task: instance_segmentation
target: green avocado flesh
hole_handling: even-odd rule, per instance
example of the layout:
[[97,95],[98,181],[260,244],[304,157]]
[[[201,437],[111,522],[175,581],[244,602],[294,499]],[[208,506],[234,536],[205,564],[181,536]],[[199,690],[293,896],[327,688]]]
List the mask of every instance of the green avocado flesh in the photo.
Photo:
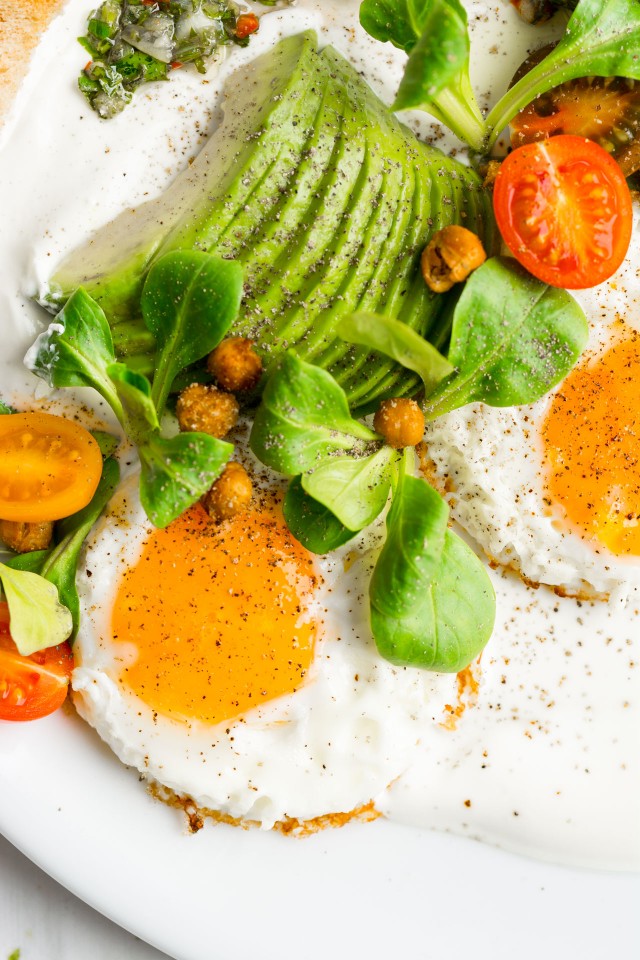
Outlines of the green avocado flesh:
[[152,372],[154,341],[140,319],[140,296],[147,270],[168,251],[196,248],[241,262],[245,279],[244,305],[232,333],[253,338],[268,372],[288,348],[330,370],[344,388],[352,405],[365,406],[382,397],[409,393],[419,385],[416,376],[381,355],[345,343],[334,333],[341,316],[354,311],[378,312],[403,321],[427,338],[439,335],[447,298],[430,293],[420,274],[419,255],[435,231],[451,223],[462,223],[482,237],[488,250],[494,246],[494,227],[489,199],[474,171],[419,141],[386,108],[349,63],[330,47],[318,52],[316,35],[311,31],[288,38],[239,72],[227,93],[224,121],[192,163],[160,197],[121,214],[63,262],[49,283],[48,305],[58,307],[81,285],[102,305],[112,327],[116,349],[137,370]]

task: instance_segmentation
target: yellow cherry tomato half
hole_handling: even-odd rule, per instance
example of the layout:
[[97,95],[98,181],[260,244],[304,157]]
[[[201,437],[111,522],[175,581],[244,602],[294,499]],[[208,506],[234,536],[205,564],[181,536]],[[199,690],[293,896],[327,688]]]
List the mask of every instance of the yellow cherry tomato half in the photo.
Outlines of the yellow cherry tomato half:
[[20,522],[37,522],[57,520],[71,515],[89,503],[98,485],[102,469],[102,457],[98,444],[87,430],[75,422],[62,417],[40,412],[0,415],[0,518]]

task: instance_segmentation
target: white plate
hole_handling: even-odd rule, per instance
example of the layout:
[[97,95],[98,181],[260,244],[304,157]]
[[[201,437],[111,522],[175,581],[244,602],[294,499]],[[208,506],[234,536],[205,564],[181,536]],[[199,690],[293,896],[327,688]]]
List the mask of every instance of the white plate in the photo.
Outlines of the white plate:
[[513,856],[475,842],[381,822],[322,833],[306,840],[286,839],[278,835],[210,825],[195,835],[188,835],[181,815],[150,799],[134,772],[123,768],[90,730],[68,712],[38,723],[0,726],[0,829],[16,846],[71,891],[133,933],[180,960],[325,960],[330,956],[386,960],[390,957],[424,958],[473,956],[479,960],[538,960],[542,956],[602,960],[604,956],[632,957],[640,944],[636,913],[640,884],[633,876],[569,870]]
[[[379,821],[367,826],[354,824],[301,841],[270,834],[209,825],[196,835],[189,835],[181,816],[151,799],[135,773],[122,767],[96,736],[69,710],[36,724],[0,724],[0,831],[27,855],[71,891],[132,932],[180,960],[241,960],[258,955],[266,960],[325,960],[326,956],[385,958],[392,956],[428,958],[472,955],[480,960],[537,960],[541,955],[599,960],[607,955],[632,956],[638,935],[634,914],[640,888],[633,876],[569,870],[516,857],[471,841]],[[41,238],[49,218],[64,217],[47,192],[48,161],[72,185],[77,181],[67,144],[48,140],[38,128],[27,125],[22,137],[38,151],[34,187],[41,201],[40,217],[28,215],[14,245],[26,259],[35,236],[41,253],[47,242]],[[127,156],[127,144],[118,143],[118,126],[99,126],[109,141],[114,170],[126,160],[132,195],[143,192],[145,174],[157,175],[166,162],[161,152],[147,145],[147,157]],[[66,43],[83,25],[68,18],[56,28],[66,44],[63,66],[55,68],[40,57],[30,90],[55,105],[61,69],[72,75],[78,66],[77,53]],[[75,198],[86,210],[86,230],[117,212],[121,201],[98,183],[95,190]],[[1,340],[13,351],[17,327],[3,327],[5,313],[0,312]],[[12,285],[0,291],[0,308],[19,297]],[[87,4],[74,1],[73,8],[85,14]]]

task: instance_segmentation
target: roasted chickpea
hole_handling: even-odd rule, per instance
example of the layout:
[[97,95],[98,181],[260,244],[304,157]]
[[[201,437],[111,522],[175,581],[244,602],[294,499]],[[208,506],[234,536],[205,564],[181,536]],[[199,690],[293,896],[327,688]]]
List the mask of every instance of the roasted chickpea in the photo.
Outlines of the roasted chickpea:
[[382,401],[374,417],[374,430],[380,434],[391,447],[398,449],[418,444],[423,438],[425,426],[424,416],[419,406],[414,400],[403,398],[395,398]]
[[468,229],[457,225],[451,225],[437,231],[422,253],[421,262],[422,273],[426,283],[434,292],[441,293],[448,291],[457,283],[464,281],[470,274],[486,260],[486,254],[480,239]]
[[176,414],[182,432],[194,431],[206,433],[218,438],[224,437],[237,423],[239,407],[234,396],[219,390],[214,386],[195,383],[186,388],[179,394],[176,406]]
[[53,535],[53,522],[49,521],[39,522],[24,522],[4,520],[0,520],[0,539],[11,549],[19,553],[24,553],[32,551],[48,549]]
[[238,462],[232,461],[226,465],[222,473],[209,490],[202,498],[201,502],[209,515],[213,518],[219,520],[230,519],[248,508],[252,498],[252,482],[244,467]]
[[222,341],[209,355],[207,361],[207,369],[223,389],[233,392],[247,391],[257,385],[262,373],[262,360],[253,347],[253,341],[247,338],[233,337]]

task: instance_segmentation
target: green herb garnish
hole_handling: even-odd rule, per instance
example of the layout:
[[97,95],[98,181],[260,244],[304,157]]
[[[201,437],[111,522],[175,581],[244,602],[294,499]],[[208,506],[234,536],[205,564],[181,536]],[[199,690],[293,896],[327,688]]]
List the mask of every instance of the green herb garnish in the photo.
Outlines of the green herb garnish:
[[134,92],[142,83],[167,79],[170,70],[192,62],[200,73],[204,73],[208,63],[220,47],[231,42],[245,45],[247,40],[236,35],[237,14],[235,4],[222,0],[161,0],[151,3],[140,0],[105,0],[89,17],[86,35],[78,39],[92,58],[79,76],[79,87],[94,110],[104,119],[116,116],[131,100]]

